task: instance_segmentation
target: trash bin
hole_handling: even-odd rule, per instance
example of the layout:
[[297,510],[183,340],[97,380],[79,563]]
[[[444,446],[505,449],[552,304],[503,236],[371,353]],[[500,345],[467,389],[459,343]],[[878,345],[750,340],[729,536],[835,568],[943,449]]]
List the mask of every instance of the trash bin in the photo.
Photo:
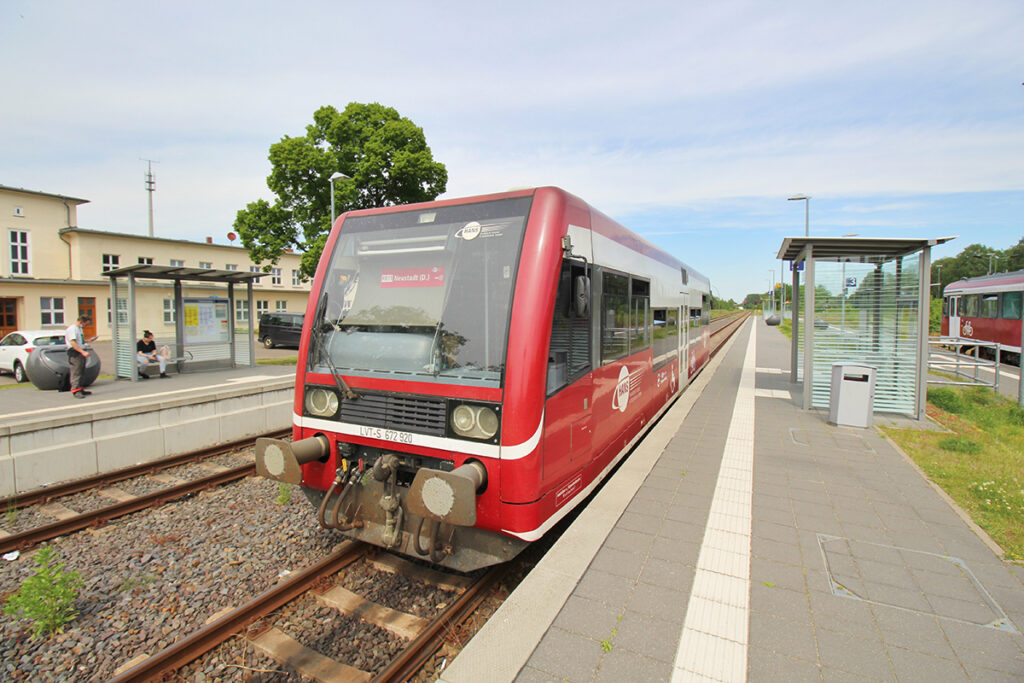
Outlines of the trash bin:
[[876,378],[876,368],[872,366],[840,362],[832,365],[829,424],[867,428],[872,425],[873,402]]

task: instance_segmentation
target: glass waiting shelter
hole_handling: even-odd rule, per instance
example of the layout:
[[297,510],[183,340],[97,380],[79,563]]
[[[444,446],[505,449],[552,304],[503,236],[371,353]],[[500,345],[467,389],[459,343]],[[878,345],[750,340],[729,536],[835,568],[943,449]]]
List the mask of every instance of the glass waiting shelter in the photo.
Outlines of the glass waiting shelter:
[[[863,364],[877,369],[872,411],[904,414],[915,419],[924,419],[927,387],[931,249],[956,237],[927,239],[834,237],[785,237],[777,257],[791,263],[793,292],[792,319],[791,376],[793,383],[803,382],[803,409],[829,407],[833,363]],[[804,285],[800,285],[800,271],[804,273]]]
[[[163,305],[166,322],[173,318],[174,330],[173,340],[157,332],[156,341],[158,348],[166,344],[170,352],[169,366],[175,364],[177,371],[209,369],[255,365],[255,348],[252,285],[263,273],[140,264],[110,270],[103,274],[110,278],[111,323],[115,377],[137,381],[136,343],[141,337],[137,313],[140,298],[147,306]],[[247,311],[248,326],[244,328],[235,327],[235,308]],[[236,297],[235,286],[245,284],[244,298]],[[173,281],[173,298],[169,294],[166,281]],[[171,309],[156,300],[172,299]],[[189,296],[183,294],[183,282],[189,283]],[[236,302],[245,302],[244,307],[236,306]]]

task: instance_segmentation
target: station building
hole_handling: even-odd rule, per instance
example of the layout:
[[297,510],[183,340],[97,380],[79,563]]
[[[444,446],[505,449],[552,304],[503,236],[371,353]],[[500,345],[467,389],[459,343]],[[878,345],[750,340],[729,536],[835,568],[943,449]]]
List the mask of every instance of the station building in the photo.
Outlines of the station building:
[[[90,200],[63,195],[0,185],[0,238],[3,242],[3,256],[0,262],[0,337],[16,329],[63,329],[83,313],[94,320],[84,331],[86,339],[93,336],[110,341],[113,306],[122,323],[127,319],[127,299],[110,300],[110,282],[104,272],[135,264],[262,272],[261,264],[253,264],[245,247],[214,243],[210,236],[203,242],[79,228],[76,209]],[[253,287],[256,321],[263,312],[304,312],[312,284],[301,277],[299,253],[285,253]],[[139,279],[136,284],[137,328],[152,330],[158,340],[174,338],[175,330],[173,284],[168,281]],[[182,290],[185,297],[228,297],[225,285],[185,283]],[[245,297],[236,299],[234,314],[236,328],[248,328],[251,317]]]

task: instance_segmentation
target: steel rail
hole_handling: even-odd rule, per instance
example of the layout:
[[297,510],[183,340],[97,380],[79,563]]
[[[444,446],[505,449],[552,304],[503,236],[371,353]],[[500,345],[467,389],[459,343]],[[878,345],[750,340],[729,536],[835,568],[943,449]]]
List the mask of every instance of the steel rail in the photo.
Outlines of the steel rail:
[[292,575],[257,596],[244,605],[212,622],[113,678],[109,683],[125,683],[157,680],[165,673],[176,670],[194,661],[210,650],[246,628],[257,620],[267,615],[307,591],[322,578],[333,574],[360,558],[368,551],[369,546],[360,542],[349,542],[323,560]]
[[458,624],[465,620],[479,605],[490,590],[507,574],[509,563],[494,566],[478,581],[464,591],[454,603],[443,613],[437,616],[419,636],[386,668],[371,679],[372,683],[399,682],[409,680],[442,645],[447,627],[452,624]]
[[0,538],[0,554],[15,550],[25,550],[43,541],[47,540],[89,527],[98,526],[112,519],[155,506],[180,498],[197,491],[221,485],[255,474],[255,465],[250,463],[202,478],[162,489],[96,510],[80,514],[74,517],[12,535]]
[[[120,469],[69,482],[58,484],[0,499],[0,509],[7,510],[20,508],[39,503],[45,503],[57,498],[91,489],[110,485],[117,482],[143,475],[157,473],[168,468],[211,457],[253,444],[255,436],[244,439],[162,459]],[[274,431],[263,436],[280,437],[292,433],[289,429]]]

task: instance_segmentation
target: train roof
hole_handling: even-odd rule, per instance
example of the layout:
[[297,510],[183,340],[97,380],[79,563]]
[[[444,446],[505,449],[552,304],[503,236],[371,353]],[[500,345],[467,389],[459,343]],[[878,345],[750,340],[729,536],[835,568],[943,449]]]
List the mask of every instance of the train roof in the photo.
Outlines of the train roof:
[[999,273],[971,278],[965,278],[951,283],[944,288],[945,295],[953,294],[974,293],[986,293],[1004,291],[1019,291],[1024,290],[1024,270],[1003,273]]
[[605,214],[581,198],[555,186],[544,186],[529,188],[518,188],[505,192],[438,200],[427,202],[349,211],[344,216],[356,216],[420,210],[435,207],[489,201],[519,197],[534,196],[542,192],[555,192],[585,204],[591,212],[591,229],[620,244],[646,257],[651,258],[671,267],[685,269],[689,281],[695,284],[700,283],[710,287],[708,278],[668,252],[658,247]]

